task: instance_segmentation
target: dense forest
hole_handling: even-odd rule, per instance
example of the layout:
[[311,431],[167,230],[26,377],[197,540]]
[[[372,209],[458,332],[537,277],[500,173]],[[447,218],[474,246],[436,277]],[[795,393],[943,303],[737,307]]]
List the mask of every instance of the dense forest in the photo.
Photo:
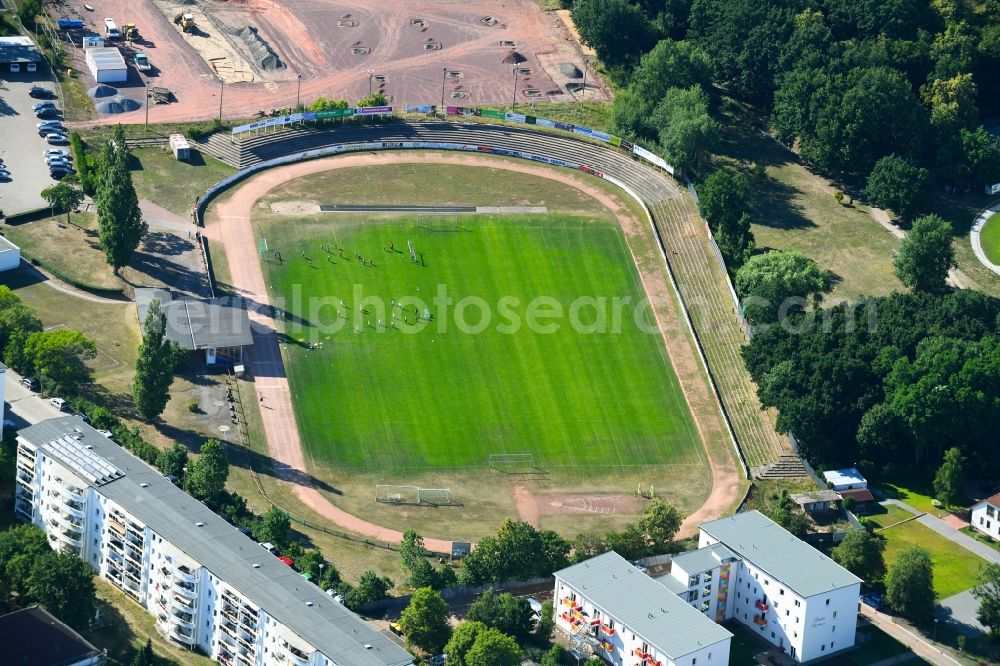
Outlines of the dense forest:
[[711,111],[710,87],[754,105],[769,116],[772,133],[830,176],[867,178],[881,158],[894,155],[916,167],[927,168],[936,181],[961,187],[977,187],[1000,180],[1000,150],[979,123],[980,113],[1000,111],[1000,0],[575,0],[572,13],[583,40],[594,48],[612,80],[621,87],[614,102],[614,130],[624,136],[659,144],[674,165],[696,171],[718,132]]
[[[611,129],[622,135],[660,148],[668,160],[698,182],[702,213],[711,226],[756,334],[742,352],[764,407],[777,407],[779,431],[794,433],[805,456],[819,465],[858,464],[872,475],[929,477],[948,448],[957,447],[983,471],[997,468],[1000,452],[992,443],[1000,427],[1000,300],[972,291],[952,291],[944,280],[954,264],[950,223],[936,215],[915,217],[930,189],[978,190],[1000,180],[1000,146],[981,124],[984,117],[1000,113],[1000,0],[575,0],[571,9],[582,39],[595,49],[616,90]],[[715,112],[724,96],[750,104],[767,120],[767,131],[822,174],[846,185],[875,206],[892,209],[911,229],[895,260],[896,272],[908,292],[820,309],[821,295],[829,289],[831,275],[800,253],[757,250],[750,228],[753,174],[717,169],[711,158],[721,131]],[[791,296],[800,304],[786,312],[779,306]]]

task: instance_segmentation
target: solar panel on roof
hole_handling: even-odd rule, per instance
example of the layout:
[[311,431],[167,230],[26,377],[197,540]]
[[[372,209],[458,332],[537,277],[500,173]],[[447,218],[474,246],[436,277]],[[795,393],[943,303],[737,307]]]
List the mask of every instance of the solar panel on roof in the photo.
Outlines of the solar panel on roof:
[[82,444],[72,435],[65,435],[49,443],[50,449],[60,455],[64,461],[73,466],[74,470],[90,483],[100,486],[124,476],[123,472],[99,455]]

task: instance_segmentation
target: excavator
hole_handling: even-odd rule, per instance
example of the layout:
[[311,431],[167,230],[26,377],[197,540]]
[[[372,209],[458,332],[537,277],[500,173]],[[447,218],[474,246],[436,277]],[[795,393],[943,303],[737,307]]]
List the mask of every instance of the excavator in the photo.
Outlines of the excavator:
[[185,32],[194,32],[196,29],[194,17],[192,13],[179,13],[174,18],[174,23],[179,26]]
[[126,41],[133,42],[138,41],[140,35],[135,23],[126,23],[123,27],[122,33],[123,37]]

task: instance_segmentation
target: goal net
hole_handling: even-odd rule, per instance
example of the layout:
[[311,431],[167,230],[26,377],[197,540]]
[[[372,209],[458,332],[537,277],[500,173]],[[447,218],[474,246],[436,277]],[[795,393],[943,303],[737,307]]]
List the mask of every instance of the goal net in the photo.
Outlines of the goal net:
[[388,485],[377,484],[375,487],[375,501],[378,502],[392,504],[419,504],[419,488],[414,486]]
[[454,499],[450,488],[423,488],[412,486],[377,484],[375,488],[375,501],[380,503],[404,505],[449,506],[461,506],[461,502]]
[[516,453],[514,454],[491,454],[489,457],[489,468],[495,470],[508,474],[531,473],[538,471],[535,465],[534,454],[530,453]]

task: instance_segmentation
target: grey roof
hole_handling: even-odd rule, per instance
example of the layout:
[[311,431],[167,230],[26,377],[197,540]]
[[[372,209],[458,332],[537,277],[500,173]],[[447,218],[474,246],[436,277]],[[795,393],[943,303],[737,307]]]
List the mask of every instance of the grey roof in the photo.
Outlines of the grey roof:
[[21,430],[19,435],[70,467],[49,444],[68,434],[78,435],[83,446],[93,446],[92,450],[125,475],[95,488],[241,593],[296,634],[341,666],[400,666],[413,663],[410,655],[264,549],[229,523],[167,480],[158,472],[126,451],[75,416],[67,416],[47,420]]
[[823,476],[826,481],[835,485],[862,483],[868,483],[863,475],[855,468],[844,468],[842,469],[824,471]]
[[0,252],[4,251],[17,250],[19,251],[19,247],[11,241],[4,236],[0,236]]
[[0,62],[6,63],[25,62],[41,62],[42,58],[41,54],[36,46],[29,37],[21,36],[9,36],[7,37],[0,37]]
[[0,617],[0,643],[3,647],[4,663],[20,666],[70,666],[101,655],[99,650],[69,626],[58,620],[42,607],[34,606],[9,613]]
[[253,344],[252,331],[244,299],[240,297],[229,297],[206,300],[198,300],[164,289],[136,288],[134,294],[139,322],[144,322],[149,304],[153,300],[159,300],[167,322],[166,336],[184,349],[191,350],[227,347],[248,346]]
[[676,579],[670,573],[665,573],[652,576],[652,579],[656,582],[662,585],[671,592],[676,595],[684,594],[689,588],[684,583]]
[[842,500],[840,493],[836,491],[823,489],[811,492],[793,494],[789,496],[791,500],[797,504],[801,505],[809,503],[824,502],[837,502]]
[[860,579],[756,510],[700,524],[701,530],[727,546],[738,555],[770,575],[804,598],[860,583]]
[[732,637],[731,633],[680,599],[676,594],[635,567],[615,552],[611,551],[557,572],[555,576],[572,587],[596,606],[674,660],[700,649]]
[[734,552],[722,544],[714,544],[699,549],[677,554],[672,557],[672,565],[679,566],[686,572],[691,574],[704,572],[719,566],[722,561],[738,557]]

